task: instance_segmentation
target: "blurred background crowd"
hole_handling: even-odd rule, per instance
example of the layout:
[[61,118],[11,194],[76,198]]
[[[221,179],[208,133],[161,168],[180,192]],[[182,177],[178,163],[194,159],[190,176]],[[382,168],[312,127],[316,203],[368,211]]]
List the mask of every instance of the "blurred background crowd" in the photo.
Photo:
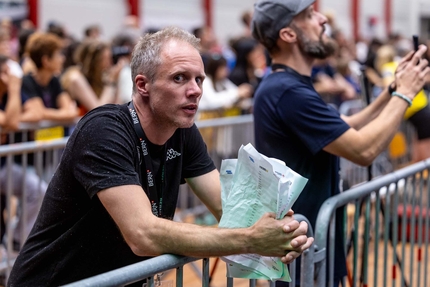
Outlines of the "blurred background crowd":
[[[68,121],[83,115],[88,111],[100,105],[108,103],[125,103],[131,99],[132,80],[129,64],[131,52],[136,42],[143,33],[156,31],[156,29],[140,29],[137,17],[128,16],[123,20],[124,26],[120,33],[107,41],[100,38],[103,28],[97,24],[87,26],[82,32],[80,40],[68,34],[68,27],[56,22],[51,22],[43,29],[36,29],[30,20],[24,20],[15,25],[7,18],[2,20],[0,27],[0,55],[8,59],[2,64],[1,86],[5,96],[20,81],[19,93],[22,106],[20,121],[59,120]],[[270,58],[262,46],[253,39],[250,30],[250,20],[252,16],[252,9],[240,15],[243,26],[243,34],[230,39],[227,45],[222,45],[211,27],[205,26],[196,27],[190,32],[201,39],[201,53],[207,76],[204,86],[198,119],[202,119],[251,113],[253,93],[261,80],[270,70]],[[362,95],[360,77],[364,71],[370,81],[372,95],[376,95],[388,83],[384,79],[384,66],[397,60],[413,48],[411,38],[395,33],[388,35],[386,39],[371,38],[355,41],[343,33],[332,14],[326,13],[327,20],[325,32],[337,41],[337,51],[333,57],[315,63],[312,74],[312,79],[316,89],[325,101],[338,108],[346,101],[357,99]],[[16,123],[9,123],[0,116],[0,122],[7,128],[16,128]],[[3,111],[6,106],[7,98],[2,96]],[[430,39],[421,39],[422,43],[429,45]],[[20,79],[14,82],[13,77]],[[426,56],[430,58],[430,50]]]

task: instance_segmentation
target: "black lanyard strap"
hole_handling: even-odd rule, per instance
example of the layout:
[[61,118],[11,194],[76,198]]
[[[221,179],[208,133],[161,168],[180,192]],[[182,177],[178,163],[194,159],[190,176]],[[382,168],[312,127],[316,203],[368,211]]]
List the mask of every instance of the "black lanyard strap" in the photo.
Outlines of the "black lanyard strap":
[[140,150],[141,155],[144,160],[141,163],[142,180],[146,178],[146,191],[148,195],[150,201],[153,214],[159,217],[162,217],[162,212],[163,194],[165,187],[165,174],[166,148],[166,144],[164,147],[160,163],[161,179],[161,186],[157,189],[152,159],[149,153],[147,143],[149,141],[146,136],[142,127],[133,103],[131,100],[128,105],[129,112],[132,119],[134,128],[141,145]]

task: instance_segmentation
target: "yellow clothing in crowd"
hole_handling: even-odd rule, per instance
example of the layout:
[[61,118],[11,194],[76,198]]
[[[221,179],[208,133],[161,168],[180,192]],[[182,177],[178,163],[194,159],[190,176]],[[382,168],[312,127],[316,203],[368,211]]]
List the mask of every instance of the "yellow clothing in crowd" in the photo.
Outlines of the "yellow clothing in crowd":
[[[412,104],[406,111],[404,115],[404,119],[407,119],[428,105],[428,100],[424,90],[421,90],[416,96],[412,102]],[[385,80],[387,78],[391,80],[394,80],[394,74],[398,64],[397,62],[391,62],[384,64],[382,67],[382,76]]]

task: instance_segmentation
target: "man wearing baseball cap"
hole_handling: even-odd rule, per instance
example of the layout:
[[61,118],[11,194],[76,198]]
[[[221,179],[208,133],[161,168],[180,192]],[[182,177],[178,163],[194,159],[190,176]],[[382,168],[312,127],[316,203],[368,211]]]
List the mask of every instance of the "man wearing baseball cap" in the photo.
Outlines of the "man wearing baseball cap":
[[[391,95],[386,88],[374,102],[355,115],[348,117],[339,114],[336,110],[325,103],[314,89],[310,78],[312,66],[315,59],[323,59],[333,54],[335,50],[335,42],[324,33],[325,16],[314,10],[313,4],[314,0],[265,0],[256,2],[252,22],[252,35],[266,47],[272,59],[272,73],[263,80],[256,92],[254,108],[256,147],[263,154],[283,160],[291,168],[310,180],[293,207],[296,213],[304,214],[314,227],[319,209],[326,199],[340,193],[339,164],[339,157],[343,157],[359,165],[367,166],[386,148],[398,129],[405,111],[417,93],[424,84],[426,75],[430,73],[426,60],[419,60],[427,49],[422,45],[416,53],[411,52],[403,59],[396,73],[395,84],[397,88]],[[336,215],[335,269],[330,271],[334,278],[334,285],[326,286],[337,286],[346,274],[342,220],[343,210],[338,208]],[[279,287],[284,283],[278,282]]]

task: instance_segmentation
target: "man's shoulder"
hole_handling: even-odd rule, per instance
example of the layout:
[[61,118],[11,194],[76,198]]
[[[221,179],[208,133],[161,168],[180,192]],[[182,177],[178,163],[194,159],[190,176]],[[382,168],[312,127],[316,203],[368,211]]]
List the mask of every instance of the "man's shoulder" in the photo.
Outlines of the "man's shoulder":
[[102,125],[106,125],[111,121],[127,120],[126,108],[122,105],[112,104],[107,104],[95,108],[90,111],[83,116],[79,123],[82,125],[88,122],[99,123]]
[[263,78],[262,82],[259,84],[262,86],[268,86],[289,88],[300,87],[300,86],[307,87],[310,85],[310,77],[308,77],[301,75],[297,73],[285,72],[276,72],[270,74]]
[[133,133],[133,125],[130,117],[121,111],[120,105],[109,104],[109,105],[100,106],[90,111],[79,120],[71,136],[70,142],[74,143],[74,145],[79,144],[87,145],[95,142],[99,145],[104,145],[114,143],[122,142],[126,145],[132,142],[131,140]]
[[276,72],[278,73],[273,73],[264,78],[257,90],[255,96],[257,101],[262,99],[269,100],[268,96],[269,94],[271,99],[279,98],[287,94],[291,98],[297,95],[302,98],[306,96],[318,96],[318,95],[313,88],[312,85],[307,77],[284,72]]

